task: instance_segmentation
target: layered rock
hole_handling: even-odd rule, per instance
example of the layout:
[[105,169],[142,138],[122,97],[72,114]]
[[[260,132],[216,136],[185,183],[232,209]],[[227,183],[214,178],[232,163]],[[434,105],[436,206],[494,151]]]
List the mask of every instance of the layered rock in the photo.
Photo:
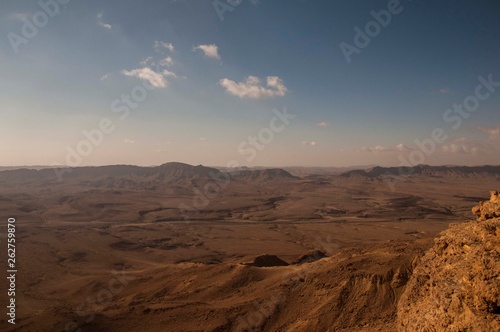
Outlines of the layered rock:
[[400,331],[500,331],[500,219],[494,217],[498,215],[498,192],[493,192],[489,202],[483,202],[472,211],[478,216],[478,221],[453,225],[436,240],[434,247],[425,254],[416,268],[398,304],[398,326]]

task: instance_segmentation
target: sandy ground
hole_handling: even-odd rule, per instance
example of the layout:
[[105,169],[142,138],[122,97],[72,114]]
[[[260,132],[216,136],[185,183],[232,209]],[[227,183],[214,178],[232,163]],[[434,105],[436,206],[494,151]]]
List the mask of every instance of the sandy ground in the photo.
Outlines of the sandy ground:
[[[109,184],[70,181],[56,185],[37,183],[24,186],[5,185],[0,192],[0,216],[4,221],[9,217],[16,217],[17,278],[16,282],[17,322],[15,328],[6,322],[5,313],[0,318],[0,329],[8,331],[189,331],[387,331],[393,327],[396,304],[417,257],[432,245],[434,237],[451,223],[471,219],[470,208],[500,182],[499,178],[414,176],[398,183],[394,190],[382,179],[322,175],[316,178],[278,179],[271,181],[232,181],[226,185],[207,189],[206,182],[175,183],[158,188],[120,186],[113,182]],[[243,264],[262,254],[275,255],[290,264],[297,256],[314,249],[324,251],[328,257],[311,263],[276,267],[257,267]],[[0,230],[2,244],[6,239],[6,223],[2,222]],[[1,250],[0,265],[6,267],[6,250]],[[2,290],[0,305],[5,309],[7,298]],[[8,289],[6,279],[2,277],[1,290]]]

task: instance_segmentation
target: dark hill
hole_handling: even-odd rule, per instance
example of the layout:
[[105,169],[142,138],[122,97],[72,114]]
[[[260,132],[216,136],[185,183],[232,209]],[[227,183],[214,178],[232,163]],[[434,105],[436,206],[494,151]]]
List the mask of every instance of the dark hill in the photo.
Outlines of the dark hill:
[[467,166],[439,166],[419,165],[412,167],[381,167],[377,166],[362,170],[354,170],[342,173],[340,177],[352,177],[359,176],[371,178],[374,178],[382,176],[397,176],[420,175],[439,177],[449,176],[454,177],[490,176],[499,177],[500,175],[500,166],[475,166],[471,167]]
[[264,169],[262,170],[245,170],[232,172],[230,173],[232,178],[238,180],[246,181],[265,182],[269,181],[290,180],[299,179],[288,172],[282,169]]

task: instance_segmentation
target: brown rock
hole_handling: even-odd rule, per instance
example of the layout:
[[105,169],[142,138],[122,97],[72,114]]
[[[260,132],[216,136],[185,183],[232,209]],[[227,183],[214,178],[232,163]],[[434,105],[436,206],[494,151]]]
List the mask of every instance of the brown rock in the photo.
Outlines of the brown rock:
[[500,203],[500,192],[498,191],[490,191],[490,196],[491,194],[490,201],[490,202],[495,203]]
[[500,191],[491,191],[490,193],[491,197],[489,202],[487,201],[480,202],[479,205],[472,208],[472,213],[476,216],[478,220],[482,220],[483,221],[489,219],[496,218],[500,217]]
[[[453,225],[436,240],[433,248],[426,253],[414,271],[398,304],[398,327],[400,332],[424,331],[500,331],[500,219],[490,219],[482,221],[457,224]],[[483,214],[485,204],[478,210]],[[486,203],[498,204],[495,201]],[[486,218],[487,214],[481,215]]]

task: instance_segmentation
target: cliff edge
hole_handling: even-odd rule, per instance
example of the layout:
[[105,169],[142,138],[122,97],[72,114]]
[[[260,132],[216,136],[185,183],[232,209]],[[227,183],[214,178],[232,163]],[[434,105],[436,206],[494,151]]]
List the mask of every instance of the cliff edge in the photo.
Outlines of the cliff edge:
[[475,221],[452,225],[435,240],[435,245],[422,258],[412,275],[398,304],[398,319],[397,324],[400,331],[500,331],[500,218],[500,210],[499,191],[491,192],[490,202],[482,202],[471,210],[479,218]]

